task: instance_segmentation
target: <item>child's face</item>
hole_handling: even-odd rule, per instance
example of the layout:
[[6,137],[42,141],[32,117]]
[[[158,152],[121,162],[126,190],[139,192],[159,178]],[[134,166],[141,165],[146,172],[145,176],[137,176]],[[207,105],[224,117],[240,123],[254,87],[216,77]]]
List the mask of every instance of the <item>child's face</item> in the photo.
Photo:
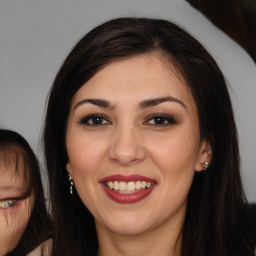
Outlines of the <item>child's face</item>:
[[[6,255],[6,254],[14,249],[18,244],[28,224],[34,203],[34,199],[32,195],[25,198],[23,198],[26,191],[25,180],[24,176],[21,169],[22,164],[16,161],[9,161],[8,165],[2,164],[0,166],[0,177],[1,175],[0,184],[0,241],[0,256]],[[19,169],[16,171],[17,167]]]

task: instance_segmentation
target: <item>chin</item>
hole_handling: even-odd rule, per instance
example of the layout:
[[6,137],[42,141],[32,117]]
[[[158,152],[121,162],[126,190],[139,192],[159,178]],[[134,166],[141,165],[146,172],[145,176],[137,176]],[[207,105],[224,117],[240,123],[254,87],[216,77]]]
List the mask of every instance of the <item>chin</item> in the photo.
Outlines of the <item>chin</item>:
[[125,235],[127,236],[138,235],[147,231],[152,227],[153,223],[148,223],[148,221],[144,218],[146,217],[136,216],[132,216],[132,214],[127,214],[127,213],[121,216],[115,217],[114,217],[101,223],[101,225],[105,226],[105,228],[118,235]]
[[139,225],[124,225],[120,224],[119,226],[114,225],[116,226],[111,227],[111,231],[116,234],[118,235],[129,236],[134,236],[139,235],[143,233],[148,230],[147,228]]

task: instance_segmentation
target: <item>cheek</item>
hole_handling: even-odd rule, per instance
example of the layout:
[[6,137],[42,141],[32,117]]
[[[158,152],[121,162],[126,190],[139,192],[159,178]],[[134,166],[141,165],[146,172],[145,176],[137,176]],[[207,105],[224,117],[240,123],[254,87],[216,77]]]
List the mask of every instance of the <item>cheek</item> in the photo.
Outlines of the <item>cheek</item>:
[[15,206],[7,209],[1,209],[0,212],[0,242],[1,246],[0,251],[0,255],[4,254],[12,250],[16,247],[20,240],[27,226],[31,213],[31,207],[27,199],[17,202],[19,203]]
[[198,155],[199,147],[199,136],[194,135],[192,136],[188,133],[176,133],[175,136],[167,136],[164,138],[159,139],[153,143],[152,143],[150,148],[151,158],[154,163],[155,167],[159,170],[159,179],[162,186],[160,186],[162,190],[161,193],[166,196],[166,203],[168,200],[169,203],[177,208],[185,202],[194,177],[195,169],[196,164]]
[[[68,152],[69,162],[71,166],[73,177],[75,177],[78,175],[84,175],[89,174],[95,171],[106,155],[107,149],[107,143],[101,138],[90,138],[88,135],[87,137],[80,135],[82,136],[73,136],[73,140],[71,136],[67,141],[67,146]],[[76,139],[79,138],[79,140]]]
[[173,136],[162,138],[152,142],[149,151],[151,155],[151,158],[154,162],[163,172],[170,173],[174,173],[181,174],[179,173],[190,171],[194,172],[198,154],[199,144],[199,140],[196,136],[191,137],[181,136],[176,135],[178,136]]
[[98,182],[99,178],[99,174],[106,168],[104,164],[105,163],[104,159],[108,158],[109,140],[109,136],[98,136],[79,134],[71,133],[71,131],[68,135],[66,140],[68,152],[69,162],[74,182],[75,188],[81,199],[86,207],[93,213],[91,214],[96,214],[94,210],[99,208],[99,201],[97,198],[99,186]]
[[165,218],[169,218],[170,214],[172,215],[179,212],[180,209],[185,209],[186,202],[187,198],[193,179],[194,175],[198,149],[196,141],[190,140],[189,142],[186,140],[181,140],[176,137],[176,138],[163,141],[158,141],[158,143],[154,143],[154,147],[151,148],[151,159],[153,160],[155,168],[159,170],[159,186],[160,194],[163,195],[163,200],[156,200],[155,209],[162,209],[162,213]]

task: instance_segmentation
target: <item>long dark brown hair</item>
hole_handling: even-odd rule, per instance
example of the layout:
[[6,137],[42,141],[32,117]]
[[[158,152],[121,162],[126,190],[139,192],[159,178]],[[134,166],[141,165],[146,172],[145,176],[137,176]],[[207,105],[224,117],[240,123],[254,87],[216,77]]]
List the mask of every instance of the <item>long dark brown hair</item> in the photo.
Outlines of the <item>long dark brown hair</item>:
[[182,256],[239,255],[253,255],[253,242],[250,235],[249,215],[241,182],[239,162],[239,154],[237,134],[230,98],[225,80],[217,64],[201,44],[180,27],[169,21],[139,18],[119,18],[105,23],[92,30],[77,43],[64,62],[57,75],[50,91],[44,129],[44,145],[46,162],[49,176],[54,224],[53,256],[85,255],[89,256],[96,255],[98,243],[93,217],[81,200],[76,192],[70,197],[68,176],[65,167],[68,159],[65,141],[67,121],[72,98],[79,88],[85,84],[102,66],[119,59],[127,58],[141,54],[158,52],[169,60],[183,77],[196,103],[199,119],[201,139],[206,139],[211,143],[213,155],[211,163],[207,171],[196,173],[193,182],[189,195],[185,220],[182,231]]
[[34,204],[27,227],[20,241],[15,249],[6,255],[11,256],[24,256],[51,237],[51,220],[46,208],[44,193],[38,161],[36,156],[27,141],[17,132],[9,130],[0,129],[0,150],[1,162],[0,164],[1,168],[8,167],[8,165],[12,166],[16,166],[15,172],[19,175],[24,175],[26,188],[23,197],[30,197],[33,193],[34,199]]

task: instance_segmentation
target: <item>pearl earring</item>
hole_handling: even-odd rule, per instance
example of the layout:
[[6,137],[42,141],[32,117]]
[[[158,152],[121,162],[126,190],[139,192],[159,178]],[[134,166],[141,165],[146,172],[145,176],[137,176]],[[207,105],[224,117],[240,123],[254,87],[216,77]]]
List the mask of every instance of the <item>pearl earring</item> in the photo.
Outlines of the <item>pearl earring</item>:
[[206,161],[202,163],[202,169],[205,170],[208,168],[209,164],[210,163]]

